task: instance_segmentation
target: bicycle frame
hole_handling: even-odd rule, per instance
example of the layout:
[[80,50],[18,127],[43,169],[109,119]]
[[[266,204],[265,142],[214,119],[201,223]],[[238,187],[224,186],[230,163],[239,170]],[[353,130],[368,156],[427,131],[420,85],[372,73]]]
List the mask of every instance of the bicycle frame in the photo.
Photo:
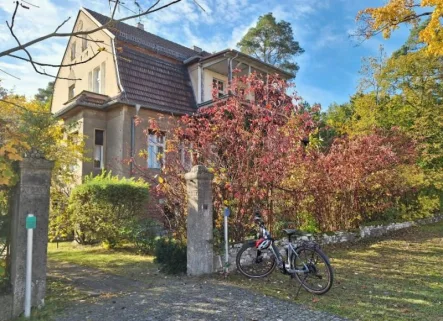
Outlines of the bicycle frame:
[[288,252],[287,258],[287,262],[284,262],[281,254],[279,250],[275,244],[275,240],[271,236],[269,232],[265,228],[264,224],[259,224],[263,237],[272,241],[270,248],[275,257],[276,257],[278,266],[283,266],[283,271],[290,274],[299,273],[305,273],[309,272],[309,268],[307,266],[303,261],[304,268],[300,270],[292,266],[291,260],[293,255],[300,259],[300,257],[295,250],[299,247],[294,247],[291,241],[288,243],[287,254]]

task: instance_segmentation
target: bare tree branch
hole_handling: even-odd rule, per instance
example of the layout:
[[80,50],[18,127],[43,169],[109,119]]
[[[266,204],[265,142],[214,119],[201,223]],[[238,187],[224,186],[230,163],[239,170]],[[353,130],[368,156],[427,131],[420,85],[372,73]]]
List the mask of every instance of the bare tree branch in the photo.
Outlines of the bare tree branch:
[[[159,11],[175,4],[184,0],[173,0],[166,4],[156,8],[153,8],[160,2],[157,0],[150,8],[143,12],[125,17],[117,20],[111,19],[106,23],[96,28],[90,30],[64,33],[55,32],[42,36],[23,44],[20,44],[17,46],[4,51],[0,52],[0,57],[6,56],[17,51],[22,50],[32,45],[50,38],[59,37],[67,37],[81,35],[88,35],[107,28],[113,24],[126,21],[132,19],[147,15]],[[13,21],[15,18],[16,9],[13,16]],[[13,27],[13,23],[12,21],[11,27]]]
[[63,21],[55,30],[54,33],[58,33],[56,32],[67,22],[72,18],[70,17],[69,17]]
[[[26,48],[22,48],[22,49],[27,55],[31,64],[36,72],[39,74],[45,75],[50,77],[55,78],[70,80],[82,80],[80,79],[73,79],[69,78],[59,77],[49,74],[44,70],[42,71],[38,70],[38,69],[30,53]],[[18,8],[19,3],[17,0],[15,10],[13,14],[11,25],[7,22],[6,23],[9,29],[11,34],[18,44],[20,46],[22,45],[21,44],[18,38],[15,34],[13,30],[13,29],[15,18],[16,13]]]
[[33,63],[34,64],[43,67],[52,67],[56,68],[63,67],[69,67],[86,63],[90,61],[96,57],[102,51],[97,51],[95,54],[86,60],[69,64],[52,64],[42,63],[35,61],[19,56],[12,54],[8,55],[11,57],[21,60]]
[[6,70],[0,69],[0,72],[2,72],[18,80],[22,80],[20,78],[13,75],[8,72],[4,71]]
[[39,8],[40,8],[40,7],[36,5],[31,3],[24,0],[20,0],[23,2],[34,7]]

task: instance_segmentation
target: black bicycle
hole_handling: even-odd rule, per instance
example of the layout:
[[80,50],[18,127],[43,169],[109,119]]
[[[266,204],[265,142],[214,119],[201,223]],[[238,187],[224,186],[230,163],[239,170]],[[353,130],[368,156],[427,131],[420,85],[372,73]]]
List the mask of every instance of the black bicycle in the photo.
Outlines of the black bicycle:
[[301,286],[309,292],[320,295],[329,291],[333,283],[333,271],[330,264],[329,258],[323,252],[315,241],[297,240],[293,243],[290,238],[295,235],[301,235],[300,231],[293,229],[288,229],[282,230],[287,234],[289,241],[288,245],[284,247],[283,255],[281,254],[269,232],[268,232],[262,219],[260,213],[256,213],[254,220],[259,226],[260,231],[258,240],[251,240],[246,242],[239,251],[236,258],[236,264],[239,271],[244,275],[250,278],[261,278],[271,274],[277,265],[281,272],[289,275],[293,278],[297,279]]

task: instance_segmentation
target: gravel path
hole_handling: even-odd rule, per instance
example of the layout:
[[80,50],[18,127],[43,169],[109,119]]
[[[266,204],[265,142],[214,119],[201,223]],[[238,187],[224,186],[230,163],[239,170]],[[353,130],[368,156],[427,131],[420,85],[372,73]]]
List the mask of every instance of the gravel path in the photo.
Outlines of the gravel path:
[[76,303],[68,308],[55,320],[60,321],[185,321],[218,321],[224,320],[229,321],[240,320],[249,321],[308,320],[337,321],[345,319],[322,312],[310,310],[302,305],[254,293],[242,288],[226,285],[213,279],[167,278],[159,274],[155,280],[146,282],[133,280],[122,277],[108,275],[96,270],[69,264],[49,263],[49,275],[70,283],[80,290],[87,292],[96,298]]

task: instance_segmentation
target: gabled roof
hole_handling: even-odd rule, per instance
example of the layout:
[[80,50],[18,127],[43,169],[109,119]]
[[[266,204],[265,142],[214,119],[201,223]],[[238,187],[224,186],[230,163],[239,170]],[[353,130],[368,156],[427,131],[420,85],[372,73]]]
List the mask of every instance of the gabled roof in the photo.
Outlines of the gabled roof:
[[[115,37],[115,49],[120,80],[124,91],[120,98],[121,101],[164,112],[183,114],[195,112],[197,107],[188,71],[183,62],[187,58],[201,54],[206,55],[208,53],[200,53],[140,29],[121,22],[113,22],[112,27],[107,28]],[[94,17],[101,24],[106,24],[110,18],[89,9],[82,9]],[[147,50],[153,54],[143,52]]]
[[[205,52],[201,53],[192,49],[173,42],[133,26],[127,24],[123,22],[113,22],[113,26],[107,29],[115,35],[118,40],[128,42],[157,52],[160,54],[182,61],[190,57],[198,55],[209,55]],[[103,25],[109,22],[110,18],[94,11],[84,8],[89,13],[100,23]]]

